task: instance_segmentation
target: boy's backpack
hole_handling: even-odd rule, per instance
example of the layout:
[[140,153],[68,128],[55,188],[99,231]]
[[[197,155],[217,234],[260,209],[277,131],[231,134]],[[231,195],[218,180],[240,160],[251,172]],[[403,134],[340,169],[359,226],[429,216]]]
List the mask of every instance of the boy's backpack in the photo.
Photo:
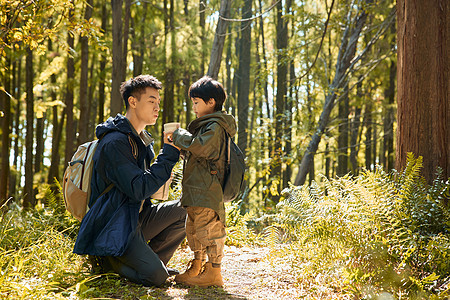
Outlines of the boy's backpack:
[[223,198],[224,202],[228,202],[233,200],[238,197],[241,192],[244,185],[245,161],[244,155],[240,148],[236,144],[228,133],[226,131],[227,139],[227,158],[225,168],[224,180],[223,189]]

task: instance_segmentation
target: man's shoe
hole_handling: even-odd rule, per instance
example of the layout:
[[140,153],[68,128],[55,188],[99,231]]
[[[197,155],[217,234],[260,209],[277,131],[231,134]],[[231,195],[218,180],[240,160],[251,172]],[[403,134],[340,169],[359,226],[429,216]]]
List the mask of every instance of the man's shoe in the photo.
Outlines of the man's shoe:
[[202,273],[195,277],[191,277],[185,280],[183,283],[190,286],[207,287],[212,286],[216,286],[223,287],[223,281],[221,273],[221,268],[219,267],[213,267],[211,262],[209,262],[205,264],[205,266],[204,270]]
[[166,268],[169,275],[170,276],[172,276],[180,274],[180,273],[177,269],[171,268]]
[[182,283],[189,278],[194,277],[200,274],[200,272],[203,266],[203,261],[199,259],[195,259],[191,261],[190,261],[189,265],[186,271],[183,273],[179,275],[175,276],[175,281],[178,283]]

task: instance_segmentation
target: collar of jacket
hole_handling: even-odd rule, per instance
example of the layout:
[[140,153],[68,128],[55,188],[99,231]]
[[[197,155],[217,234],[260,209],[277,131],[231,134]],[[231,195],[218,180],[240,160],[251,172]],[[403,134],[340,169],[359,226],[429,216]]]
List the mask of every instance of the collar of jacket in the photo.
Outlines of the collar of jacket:
[[154,140],[149,132],[143,129],[139,135],[129,120],[125,117],[125,118],[129,125],[131,129],[133,134],[138,137],[139,137],[146,147],[154,143]]

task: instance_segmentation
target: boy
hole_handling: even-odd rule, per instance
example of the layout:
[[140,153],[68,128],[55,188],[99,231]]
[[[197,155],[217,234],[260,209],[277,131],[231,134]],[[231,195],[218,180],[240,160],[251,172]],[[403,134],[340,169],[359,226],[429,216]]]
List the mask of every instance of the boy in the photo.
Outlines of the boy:
[[[73,253],[90,255],[97,260],[103,272],[113,271],[132,281],[147,286],[163,284],[168,276],[177,272],[166,267],[169,260],[185,236],[185,226],[186,212],[177,201],[154,204],[148,199],[170,178],[173,167],[179,159],[179,150],[165,137],[162,152],[154,163],[150,164],[154,157],[153,140],[145,127],[156,123],[159,113],[161,83],[155,77],[148,75],[140,75],[123,83],[120,89],[126,109],[125,116],[119,114],[96,127],[96,136],[101,138],[93,158],[94,164],[91,185],[90,209],[82,220]],[[113,182],[112,189],[104,194],[101,193]]]
[[[186,232],[189,246],[194,253],[194,259],[188,269],[182,274],[175,276],[175,282],[201,287],[214,286],[224,286],[221,274],[221,263],[226,235],[225,228],[225,212],[222,188],[225,167],[226,153],[225,143],[227,138],[226,132],[232,136],[236,134],[236,123],[234,117],[222,111],[222,107],[227,96],[222,85],[218,82],[209,77],[205,76],[190,86],[189,96],[192,101],[193,110],[197,118],[189,124],[187,130],[178,128],[173,134],[168,136],[169,141],[172,137],[174,145],[186,152],[185,164],[182,185],[183,191],[181,203],[187,209]],[[206,256],[208,256],[208,261],[205,265]]]

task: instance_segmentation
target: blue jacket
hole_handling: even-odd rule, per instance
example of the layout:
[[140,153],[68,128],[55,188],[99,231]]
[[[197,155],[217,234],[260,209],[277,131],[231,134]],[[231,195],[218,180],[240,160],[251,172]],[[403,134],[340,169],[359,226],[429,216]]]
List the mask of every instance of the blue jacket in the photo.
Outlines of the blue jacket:
[[[180,152],[173,146],[164,144],[162,151],[158,156],[156,161],[150,166],[150,162],[154,159],[153,140],[148,132],[144,130],[139,137],[127,118],[119,114],[114,118],[110,117],[107,121],[97,126],[96,131],[97,138],[101,138],[93,158],[94,166],[91,182],[90,209],[82,220],[73,253],[103,256],[119,256],[123,255],[133,234],[137,230],[139,213],[142,200],[150,201],[149,197],[154,193],[169,179],[173,167],[179,159]],[[114,187],[107,193],[99,197],[112,182]]]

